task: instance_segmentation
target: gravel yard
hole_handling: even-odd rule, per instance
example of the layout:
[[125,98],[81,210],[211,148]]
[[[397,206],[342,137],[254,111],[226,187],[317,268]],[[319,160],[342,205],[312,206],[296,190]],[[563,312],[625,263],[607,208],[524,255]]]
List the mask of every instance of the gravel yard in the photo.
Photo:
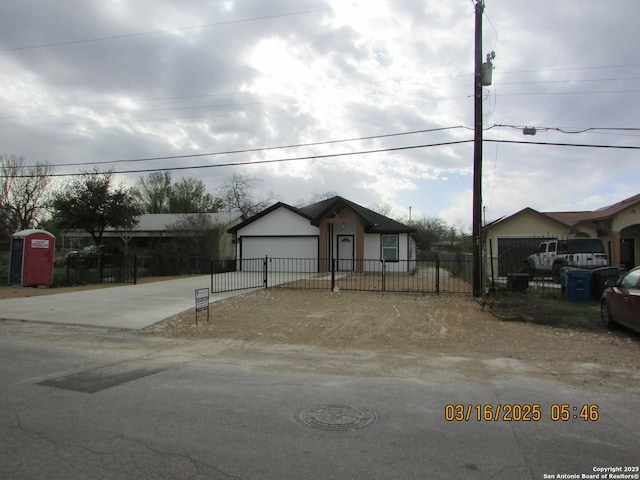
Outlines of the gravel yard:
[[558,380],[572,385],[613,389],[640,389],[640,336],[627,330],[610,332],[599,326],[596,303],[575,310],[560,300],[543,301],[529,309],[515,308],[516,301],[495,305],[483,305],[466,295],[421,295],[285,290],[275,288],[256,291],[211,304],[208,322],[205,310],[198,313],[198,326],[193,309],[144,329],[143,334],[218,340],[226,343],[225,356],[252,357],[269,368],[278,368],[282,362],[293,368],[340,374],[356,371],[366,375],[413,376],[443,380],[496,379],[522,374]]

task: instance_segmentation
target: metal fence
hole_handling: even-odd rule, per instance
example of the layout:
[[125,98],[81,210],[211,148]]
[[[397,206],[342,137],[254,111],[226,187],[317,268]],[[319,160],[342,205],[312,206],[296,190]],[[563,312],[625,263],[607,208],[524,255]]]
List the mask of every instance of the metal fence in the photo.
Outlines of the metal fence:
[[[496,243],[489,241],[487,245],[487,252],[488,258],[486,275],[489,292],[497,292],[503,290],[523,292],[527,291],[545,295],[564,296],[566,292],[566,269],[561,268],[555,269],[552,263],[556,257],[554,252],[543,252],[540,248],[541,244],[551,241],[566,242],[566,237],[551,235],[543,236],[515,237],[498,238]],[[584,268],[596,271],[596,279],[592,284],[597,291],[602,290],[600,279],[603,275],[610,276],[610,268],[605,268],[605,272],[598,272],[596,266],[587,263],[577,268]],[[543,268],[538,271],[533,270],[527,258],[535,254],[539,254],[539,261]],[[610,257],[610,252],[606,252],[606,254]],[[596,291],[593,296],[598,296]],[[557,252],[560,253],[560,245]],[[616,277],[615,272],[612,278]]]
[[157,276],[180,275],[206,275],[210,273],[210,257],[201,257],[193,255],[186,255],[182,256],[172,255],[138,255],[137,260],[138,272],[140,276]]
[[211,292],[216,293],[249,289],[264,288],[266,281],[266,266],[264,257],[239,261],[235,259],[219,259],[211,261]]
[[135,256],[127,256],[104,254],[97,254],[93,255],[81,255],[68,257],[66,261],[66,284],[114,283],[128,283],[133,284],[137,283],[137,260]]
[[445,293],[455,293],[472,294],[471,270],[472,272],[471,255],[441,256],[429,261],[413,261],[352,260],[347,263],[333,259],[299,258],[272,258],[268,257],[238,261],[232,260],[219,260],[212,262],[211,291],[216,292],[260,288],[281,288],[290,289],[364,291],[422,293],[440,294]]

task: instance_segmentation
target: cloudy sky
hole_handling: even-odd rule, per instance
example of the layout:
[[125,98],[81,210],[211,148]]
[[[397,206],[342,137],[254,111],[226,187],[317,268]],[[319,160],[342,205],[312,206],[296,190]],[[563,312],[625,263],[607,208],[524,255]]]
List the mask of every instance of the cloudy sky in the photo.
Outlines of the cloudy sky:
[[[259,178],[256,197],[272,191],[274,199],[295,205],[330,190],[365,206],[388,204],[396,217],[437,216],[472,229],[474,6],[473,0],[62,0],[2,0],[0,12],[0,151],[25,157],[28,163],[49,162],[57,175],[111,167],[129,185],[152,170],[173,169],[173,178],[198,177],[213,194],[230,175],[238,173]],[[495,51],[493,85],[484,90],[484,149],[483,192],[486,220],[492,220],[525,207],[546,211],[598,209],[640,192],[640,151],[629,149],[527,144],[522,142],[639,147],[640,53],[637,47],[637,22],[640,17],[638,0],[539,0],[534,2],[486,0],[482,51]],[[536,136],[523,136],[523,126],[536,126]]]

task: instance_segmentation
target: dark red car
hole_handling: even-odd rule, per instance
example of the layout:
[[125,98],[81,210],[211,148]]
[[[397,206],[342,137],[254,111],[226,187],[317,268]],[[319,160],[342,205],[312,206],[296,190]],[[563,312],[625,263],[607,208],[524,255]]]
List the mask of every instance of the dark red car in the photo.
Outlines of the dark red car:
[[624,275],[614,286],[608,286],[604,292],[601,299],[601,321],[605,327],[611,328],[618,324],[624,325],[640,334],[640,267],[635,267]]

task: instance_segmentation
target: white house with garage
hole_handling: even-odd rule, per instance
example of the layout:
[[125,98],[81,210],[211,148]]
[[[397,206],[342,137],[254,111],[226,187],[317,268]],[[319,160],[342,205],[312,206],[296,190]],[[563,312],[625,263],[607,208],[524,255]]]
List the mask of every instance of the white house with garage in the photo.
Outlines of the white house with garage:
[[339,196],[330,198],[301,208],[295,207],[279,202],[228,230],[233,236],[236,247],[236,259],[240,270],[256,270],[263,267],[261,262],[266,256],[279,271],[327,272],[331,270],[363,272],[380,270],[384,262],[388,271],[409,272],[416,268],[416,246],[412,234],[414,230],[410,227]]

